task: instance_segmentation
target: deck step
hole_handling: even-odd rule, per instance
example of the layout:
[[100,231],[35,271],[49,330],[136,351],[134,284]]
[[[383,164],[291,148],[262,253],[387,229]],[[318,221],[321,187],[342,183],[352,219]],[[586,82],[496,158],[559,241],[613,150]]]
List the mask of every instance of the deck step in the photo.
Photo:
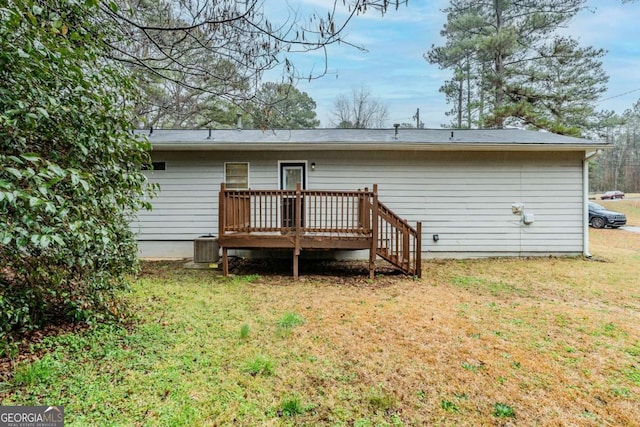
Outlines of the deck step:
[[411,268],[411,264],[409,260],[405,258],[399,261],[399,256],[395,254],[390,255],[388,250],[385,248],[378,248],[376,252],[378,256],[379,256],[395,266],[399,269],[406,274],[410,275],[414,275],[417,273]]

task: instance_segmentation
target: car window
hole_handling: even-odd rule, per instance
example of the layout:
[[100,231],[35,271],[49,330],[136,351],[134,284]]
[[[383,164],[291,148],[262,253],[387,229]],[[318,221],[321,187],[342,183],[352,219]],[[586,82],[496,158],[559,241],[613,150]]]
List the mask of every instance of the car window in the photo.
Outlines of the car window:
[[589,206],[590,208],[594,210],[605,210],[607,209],[598,204],[591,202],[590,201]]

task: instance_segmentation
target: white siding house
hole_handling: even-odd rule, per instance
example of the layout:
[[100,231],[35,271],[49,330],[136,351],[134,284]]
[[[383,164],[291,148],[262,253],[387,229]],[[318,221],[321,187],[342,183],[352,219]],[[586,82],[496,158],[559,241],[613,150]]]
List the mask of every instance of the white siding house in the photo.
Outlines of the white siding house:
[[421,129],[377,130],[314,129],[269,131],[251,130],[163,130],[145,131],[153,147],[152,158],[158,168],[148,173],[149,180],[160,184],[161,191],[152,201],[153,211],[141,213],[133,229],[137,232],[141,257],[169,258],[193,256],[193,239],[203,235],[216,235],[218,230],[218,195],[222,181],[240,188],[281,189],[289,176],[303,180],[306,188],[312,190],[358,190],[378,184],[379,200],[411,223],[422,221],[423,257],[449,257],[571,255],[588,254],[587,191],[587,159],[598,150],[607,147],[606,143],[539,132],[516,130],[435,130]]

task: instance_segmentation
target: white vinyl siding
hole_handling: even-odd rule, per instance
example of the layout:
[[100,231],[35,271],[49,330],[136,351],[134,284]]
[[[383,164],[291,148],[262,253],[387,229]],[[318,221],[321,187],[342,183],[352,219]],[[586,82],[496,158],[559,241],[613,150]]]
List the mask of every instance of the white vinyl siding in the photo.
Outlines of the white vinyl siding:
[[[217,234],[218,192],[224,177],[225,162],[251,162],[250,177],[252,189],[278,189],[278,161],[304,159],[317,165],[314,171],[309,170],[307,189],[350,190],[370,188],[377,182],[380,201],[411,223],[423,221],[423,251],[434,256],[519,255],[555,253],[580,254],[583,249],[582,152],[399,152],[297,151],[293,152],[244,152],[152,153],[167,161],[167,170],[160,173],[148,172],[150,179],[161,184],[160,194],[152,201],[154,211],[140,213],[139,240],[188,240],[207,233]],[[535,222],[530,225],[521,224],[520,216],[512,214],[511,205],[516,202],[524,203],[525,212],[535,214]],[[439,242],[432,241],[433,234],[439,234]]]
[[[373,153],[369,156],[350,160],[348,167],[341,167],[342,160],[316,159],[316,173],[310,175],[310,188],[344,188],[345,183],[351,183],[351,188],[362,188],[378,182],[380,200],[411,223],[423,221],[423,251],[456,254],[492,254],[515,253],[520,254],[544,252],[565,253],[582,253],[582,174],[581,153],[415,153],[407,154]],[[525,203],[525,212],[535,214],[535,222],[530,225],[521,224],[519,216],[512,214],[511,205],[515,202]],[[433,242],[432,234],[438,234],[439,242]],[[341,168],[341,175],[335,172]]]
[[150,200],[153,207],[152,211],[140,211],[138,215],[138,222],[132,226],[132,230],[139,233],[138,240],[157,240],[161,241],[184,240],[191,240],[202,235],[210,234],[217,234],[218,196],[220,185],[224,179],[223,163],[214,166],[210,156],[188,153],[163,153],[162,157],[166,162],[167,167],[165,171],[159,172],[150,171],[145,173],[150,181],[160,184],[160,190],[156,196]]

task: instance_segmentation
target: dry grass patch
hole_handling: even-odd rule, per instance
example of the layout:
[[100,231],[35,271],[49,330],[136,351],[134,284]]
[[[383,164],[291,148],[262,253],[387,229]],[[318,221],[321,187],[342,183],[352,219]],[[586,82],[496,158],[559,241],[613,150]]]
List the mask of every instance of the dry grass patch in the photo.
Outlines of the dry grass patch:
[[108,414],[113,425],[309,425],[351,426],[494,425],[568,425],[583,426],[640,425],[640,293],[637,276],[640,236],[620,230],[591,230],[593,260],[578,258],[510,259],[426,262],[423,280],[385,275],[369,281],[364,274],[330,273],[328,265],[296,282],[284,275],[260,276],[256,274],[224,279],[199,271],[185,271],[172,264],[148,264],[130,299],[139,309],[139,324],[131,331],[102,331],[78,345],[69,337],[40,367],[46,374],[24,365],[35,377],[5,385],[0,394],[3,404],[64,404],[70,425],[83,425],[94,416]]
[[632,199],[614,200],[597,200],[596,202],[604,206],[608,209],[624,213],[627,217],[627,225],[636,226],[640,226],[640,195],[633,194],[629,195],[626,195]]
[[[416,287],[403,282],[382,290],[351,290],[345,293],[316,286],[303,290],[309,299],[304,302],[310,320],[306,334],[299,335],[300,350],[310,349],[323,360],[340,361],[340,375],[350,374],[344,384],[334,377],[328,384],[325,370],[307,372],[297,380],[296,388],[315,390],[319,383],[326,389],[350,390],[355,399],[350,408],[355,419],[369,416],[357,397],[377,390],[392,396],[387,413],[395,413],[409,425],[425,425],[445,421],[454,425],[492,424],[496,422],[495,405],[508,405],[523,424],[599,425],[604,422],[623,424],[640,419],[638,410],[634,408],[632,395],[637,397],[638,387],[626,378],[624,370],[632,367],[635,361],[626,351],[623,342],[634,343],[640,338],[635,327],[639,318],[636,310],[630,319],[628,310],[617,306],[613,309],[598,304],[595,298],[574,292],[574,286],[550,293],[551,283],[537,291],[535,283],[509,283],[515,269],[531,273],[532,263],[547,270],[549,261],[528,260],[492,263],[501,266],[492,272],[484,266],[477,282],[462,289],[450,281],[426,280]],[[479,261],[438,263],[439,269],[456,278],[460,269],[477,270]],[[564,267],[580,268],[588,261],[566,259]],[[313,342],[315,336],[323,337],[322,342]],[[503,268],[511,273],[507,276],[502,274]],[[529,289],[524,296],[520,288]]]

